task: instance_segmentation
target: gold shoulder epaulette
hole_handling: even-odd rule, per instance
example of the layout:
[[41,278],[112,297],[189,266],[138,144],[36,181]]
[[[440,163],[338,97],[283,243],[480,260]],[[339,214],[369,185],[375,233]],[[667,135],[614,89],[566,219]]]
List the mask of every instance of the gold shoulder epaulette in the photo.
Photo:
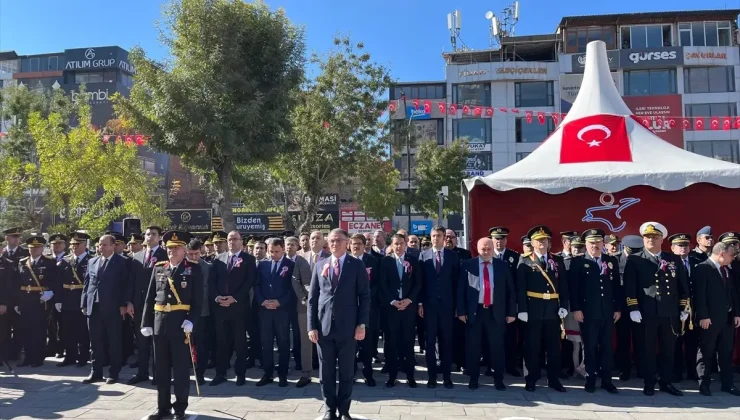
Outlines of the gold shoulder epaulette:
[[192,259],[187,259],[187,261],[193,264],[199,264],[199,261],[191,260]]
[[55,260],[56,260],[56,258],[48,255],[43,255],[46,259]]
[[520,257],[526,258],[530,256],[531,254],[531,252],[526,252],[528,253],[521,254]]
[[155,266],[163,266],[169,262],[167,261],[160,261],[155,264]]
[[18,261],[25,261],[29,259],[31,257],[27,256],[22,258]]

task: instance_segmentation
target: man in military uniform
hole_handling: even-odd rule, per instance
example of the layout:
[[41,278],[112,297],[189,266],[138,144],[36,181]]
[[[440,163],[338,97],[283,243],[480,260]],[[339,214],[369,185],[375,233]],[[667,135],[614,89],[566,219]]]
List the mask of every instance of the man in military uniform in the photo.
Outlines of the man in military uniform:
[[576,231],[564,231],[560,232],[562,245],[562,251],[554,254],[555,255],[560,257],[564,259],[572,257],[571,247],[572,243],[572,238],[581,235]]
[[618,259],[620,254],[619,249],[620,240],[618,236],[614,234],[609,234],[604,237],[605,249],[607,254]]
[[590,393],[594,393],[597,374],[601,379],[601,387],[609,393],[616,394],[617,390],[611,380],[611,369],[613,361],[612,338],[614,324],[621,317],[620,304],[621,289],[618,262],[616,258],[602,253],[604,233],[601,229],[589,229],[582,233],[582,240],[586,242],[586,255],[575,257],[571,260],[569,272],[570,282],[570,304],[575,320],[581,323],[581,334],[584,345],[584,361],[587,375],[585,390]]
[[[157,262],[153,270],[147,295],[141,327],[141,335],[154,337],[155,364],[158,396],[157,411],[149,416],[149,420],[158,420],[169,416],[174,408],[174,420],[182,420],[186,418],[185,411],[188,405],[190,367],[193,362],[191,358],[190,337],[195,321],[200,317],[203,291],[203,276],[198,261],[186,260],[186,246],[192,237],[188,232],[172,231],[164,234],[163,239],[170,260]],[[175,403],[171,402],[171,379],[174,375],[174,385]]]
[[[620,306],[622,309],[622,314],[616,325],[616,341],[615,363],[620,372],[619,380],[626,381],[631,378],[632,362],[633,356],[638,372],[638,377],[641,377],[641,362],[637,351],[633,352],[633,340],[635,350],[639,350],[642,335],[641,324],[633,323],[630,317],[629,310],[626,305],[622,305],[620,300]],[[636,235],[628,235],[623,238],[623,251],[617,257],[619,262],[620,280],[620,288],[624,291],[624,269],[628,256],[642,251],[643,245],[643,241],[641,237]]]
[[697,230],[696,237],[697,245],[689,254],[690,258],[698,261],[697,264],[706,260],[711,252],[714,242],[711,226],[705,226],[698,231]]
[[[507,374],[516,377],[522,377],[517,367],[520,366],[522,361],[520,357],[523,353],[523,339],[524,331],[520,322],[515,321],[506,325],[505,348],[505,354],[506,370]],[[517,271],[517,265],[521,255],[515,251],[507,248],[508,235],[510,231],[507,227],[501,226],[495,226],[488,230],[493,242],[493,258],[498,259],[504,262],[508,265],[512,275],[512,279],[516,279]],[[483,357],[486,358],[488,352],[484,349]],[[487,340],[483,340],[483,346],[487,347]],[[492,369],[489,366],[487,373]]]
[[674,255],[661,251],[661,245],[668,232],[662,224],[655,222],[646,222],[640,228],[640,233],[643,237],[644,247],[643,251],[629,256],[624,269],[624,278],[626,301],[633,322],[643,324],[643,340],[641,344],[640,354],[643,361],[644,394],[650,396],[654,395],[656,364],[656,336],[660,348],[659,361],[659,380],[660,390],[675,396],[684,395],[673,386],[674,348],[676,340],[681,331],[681,323],[688,318],[687,308],[689,295],[686,269],[679,258]]
[[203,258],[206,262],[211,263],[213,259],[216,255],[215,246],[213,242],[212,241],[211,236],[206,236],[203,243],[205,251],[205,256],[204,254]]
[[[675,348],[674,382],[681,382],[684,370],[687,372],[687,379],[697,380],[696,371],[697,352],[699,344],[698,338],[698,329],[684,329],[683,335],[678,336]],[[690,256],[690,247],[691,235],[684,233],[677,233],[668,238],[673,254],[679,257],[686,271],[687,275],[689,293],[689,297],[693,299],[694,293],[693,281],[691,274],[694,266],[702,261],[694,258]],[[694,305],[689,301],[689,306],[692,310]],[[693,313],[690,316],[693,322]]]
[[525,390],[535,392],[536,383],[540,376],[540,358],[542,346],[546,349],[548,386],[559,392],[566,392],[559,379],[561,361],[560,350],[561,331],[563,334],[562,319],[568,314],[569,298],[566,269],[562,261],[554,259],[548,251],[552,234],[549,228],[541,224],[530,229],[527,236],[531,241],[534,252],[521,255],[517,269],[517,284],[518,318],[527,324],[526,342],[527,352],[525,359],[527,371]]
[[227,236],[226,232],[222,231],[214,231],[212,237],[212,241],[215,247],[215,257],[227,251]]
[[15,313],[13,309],[15,306],[15,300],[17,293],[15,289],[18,283],[18,265],[8,258],[4,256],[0,256],[0,364],[4,365],[9,372],[12,372],[12,368],[8,362],[8,353],[10,345],[9,339],[10,337],[9,331],[10,327],[10,314]]
[[[7,258],[12,261],[16,272],[20,259],[29,256],[29,251],[20,246],[23,227],[13,227],[3,231],[7,244],[2,253],[2,257]],[[6,333],[6,339],[9,345],[8,354],[8,360],[18,360],[21,347],[21,325],[19,322],[19,316],[14,310],[8,310],[5,316],[7,325]]]
[[586,244],[581,236],[575,236],[571,238],[571,258],[579,256],[584,256],[586,252]]
[[144,236],[140,234],[135,233],[130,236],[128,243],[129,253],[130,257],[144,249],[143,246]]
[[80,306],[87,267],[90,256],[87,251],[87,240],[91,238],[87,234],[80,232],[71,232],[69,241],[72,252],[61,261],[56,263],[60,273],[60,281],[57,286],[55,309],[60,313],[64,340],[65,356],[64,360],[56,365],[60,367],[68,366],[76,363],[79,368],[87,364],[90,354],[90,341],[86,318],[80,310]]
[[16,308],[20,315],[20,325],[22,329],[22,338],[25,355],[23,362],[18,366],[22,367],[26,366],[37,367],[42,366],[45,358],[45,351],[47,324],[53,302],[54,292],[58,278],[56,263],[54,258],[42,255],[46,241],[42,235],[33,235],[26,240],[30,256],[22,258],[19,263],[19,283],[16,290],[17,295]]
[[[61,309],[50,311],[50,316],[48,321],[46,353],[47,356],[55,356],[58,358],[64,358],[64,332],[62,327],[61,314]],[[64,234],[57,233],[49,236],[49,242],[52,248],[52,255],[55,259],[58,268],[58,272],[61,278],[68,267],[64,259],[66,255],[68,239]],[[53,291],[57,297],[55,305],[60,302],[61,290],[55,288]],[[61,281],[54,286],[61,288]]]
[[522,253],[532,253],[533,251],[531,241],[527,235],[525,235],[520,238],[520,242],[522,243]]
[[[134,319],[135,313],[133,303],[130,296],[126,295],[127,302],[125,311],[122,314],[122,319],[121,326],[122,330],[121,341],[121,354],[124,366],[128,359],[133,353],[135,345],[136,326],[134,324]],[[133,273],[131,265],[131,257],[125,253],[126,247],[126,239],[121,233],[109,231],[104,235],[111,235],[115,240],[114,253],[119,255],[124,258],[127,269],[129,273]],[[124,287],[128,294],[134,282],[134,277],[132,276],[127,279],[127,283]]]

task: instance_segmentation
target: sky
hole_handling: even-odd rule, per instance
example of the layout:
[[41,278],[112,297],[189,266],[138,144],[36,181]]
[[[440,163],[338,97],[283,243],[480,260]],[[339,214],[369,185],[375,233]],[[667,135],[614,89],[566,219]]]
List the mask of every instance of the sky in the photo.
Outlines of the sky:
[[[441,53],[451,51],[450,36],[447,27],[447,14],[457,9],[462,13],[461,39],[469,49],[485,49],[489,47],[489,23],[484,16],[489,9],[498,15],[510,4],[506,1],[456,0],[266,0],[271,7],[282,7],[293,22],[305,26],[307,53],[331,50],[333,36],[344,33],[357,41],[362,41],[374,60],[390,68],[392,77],[398,81],[431,81],[444,80],[444,63]],[[155,23],[161,16],[162,0],[0,0],[0,51],[14,50],[20,55],[63,51],[63,49],[117,45],[127,49],[139,45],[152,57],[161,58],[167,55],[166,49],[160,44]],[[740,8],[740,0],[704,0],[700,2],[685,0],[626,0],[601,2],[578,0],[565,1],[539,0],[521,0],[520,5],[520,19],[515,29],[517,35],[527,35],[553,33],[563,16],[679,10]]]

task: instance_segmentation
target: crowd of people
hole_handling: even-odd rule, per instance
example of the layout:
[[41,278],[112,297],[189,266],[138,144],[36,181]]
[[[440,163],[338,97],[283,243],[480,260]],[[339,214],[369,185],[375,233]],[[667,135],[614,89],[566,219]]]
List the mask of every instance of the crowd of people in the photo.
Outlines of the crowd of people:
[[[209,386],[227,383],[227,372],[233,368],[236,386],[245,386],[248,369],[259,366],[263,372],[255,385],[287,387],[290,363],[300,375],[295,387],[309,386],[317,368],[327,410],[324,418],[348,420],[353,383],[361,375],[368,387],[375,387],[377,373],[387,374],[386,387],[394,388],[402,371],[408,387],[417,388],[415,345],[425,357],[427,387],[453,388],[452,372],[464,372],[471,390],[478,389],[480,373],[493,377],[494,389],[505,391],[504,376],[525,377],[525,390],[533,392],[545,367],[548,387],[565,393],[561,379],[577,375],[585,379],[584,390],[594,393],[597,380],[607,393],[619,393],[611,378],[615,366],[621,380],[629,380],[634,370],[644,382],[644,394],[654,395],[656,383],[661,391],[681,396],[674,384],[685,378],[699,381],[701,395],[710,395],[711,372],[720,371],[721,391],[740,396],[733,382],[732,356],[736,329],[740,324],[740,234],[726,231],[715,240],[708,226],[696,233],[696,247],[692,250],[690,233],[671,234],[658,222],[647,222],[640,227],[640,234],[620,239],[599,229],[561,232],[559,238],[546,226],[535,226],[522,237],[522,253],[507,248],[508,228],[498,225],[477,242],[477,257],[458,246],[456,232],[437,225],[423,239],[400,230],[387,239],[384,231],[349,235],[338,228],[326,236],[321,232],[245,239],[238,231],[213,233],[205,238],[152,226],[128,238],[112,231],[96,239],[80,231],[47,237],[32,233],[21,248],[22,228],[7,229],[0,267],[0,359],[8,371],[23,354],[19,367],[40,367],[48,356],[60,357],[59,367],[93,365],[84,383],[117,383],[122,366],[130,361],[137,374],[126,380],[130,385],[152,380],[159,392],[158,410],[150,418],[185,418],[191,366],[198,386],[206,385],[206,370],[215,369]],[[562,252],[552,253],[553,239],[561,239]],[[174,376],[175,403],[171,403],[170,382]],[[668,240],[671,252],[662,250],[664,238]]]

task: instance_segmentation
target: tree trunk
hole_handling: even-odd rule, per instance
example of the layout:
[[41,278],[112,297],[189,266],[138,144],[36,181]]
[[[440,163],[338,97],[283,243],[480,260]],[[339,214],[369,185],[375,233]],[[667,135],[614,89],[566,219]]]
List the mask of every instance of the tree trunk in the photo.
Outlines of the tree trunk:
[[318,206],[319,194],[309,194],[309,200],[301,201],[301,210],[300,215],[302,218],[302,222],[299,228],[299,232],[310,232],[311,230],[312,223],[318,211]]
[[[289,212],[289,205],[291,197],[285,185],[281,184],[283,197],[282,204],[282,217],[284,225],[286,231],[296,231],[294,221],[292,217]],[[298,230],[297,234],[301,232]]]
[[218,189],[220,192],[219,204],[224,230],[229,232],[235,229],[235,225],[232,206],[232,189],[233,187],[231,175],[232,171],[232,165],[229,160],[225,160],[216,170],[219,182]]

